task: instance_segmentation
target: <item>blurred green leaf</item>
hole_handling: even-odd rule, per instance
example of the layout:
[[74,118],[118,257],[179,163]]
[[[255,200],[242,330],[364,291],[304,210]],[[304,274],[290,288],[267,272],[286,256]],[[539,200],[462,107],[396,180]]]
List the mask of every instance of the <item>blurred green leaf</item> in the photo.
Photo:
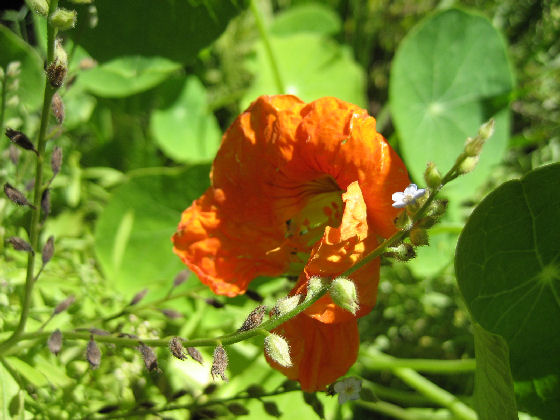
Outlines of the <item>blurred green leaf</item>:
[[214,157],[220,143],[221,132],[216,119],[208,109],[206,90],[200,81],[194,76],[190,76],[184,79],[170,81],[161,87],[167,102],[166,106],[153,112],[150,121],[151,129],[158,143],[166,155],[177,161],[184,162],[191,162],[210,161]]
[[149,57],[161,57],[180,63],[188,63],[193,61],[200,50],[207,46],[222,33],[230,19],[239,13],[245,6],[246,1],[223,0],[188,1],[182,0],[118,0],[96,0],[95,5],[97,16],[95,27],[91,27],[91,19],[88,10],[89,6],[76,6],[78,13],[78,24],[76,30],[69,34],[96,60],[102,62],[129,55],[141,55]]
[[[271,37],[271,45],[287,93],[296,95],[306,102],[326,96],[333,96],[360,106],[365,107],[366,103],[365,92],[365,77],[363,71],[353,59],[349,48],[340,45],[331,39],[315,34],[307,34],[303,33],[290,36],[276,37]],[[242,107],[246,107],[257,97],[261,95],[278,94],[270,64],[263,43],[259,42],[256,48],[256,56],[247,63],[249,68],[255,74],[255,79],[242,101]]]
[[[17,92],[21,102],[30,111],[34,111],[42,104],[42,91],[44,88],[43,73],[43,65],[42,60],[35,50],[17,36],[4,25],[0,25],[0,65],[5,71],[8,64],[13,61],[21,61],[21,72],[18,78],[20,80]],[[1,93],[2,84],[0,84],[0,91]]]
[[7,362],[11,365],[12,368],[20,374],[30,383],[36,387],[41,387],[49,385],[47,378],[37,369],[26,362],[14,356],[9,356],[11,357],[6,357]]
[[490,333],[475,322],[473,326],[475,340],[476,362],[475,385],[475,402],[476,410],[480,420],[493,420],[498,418],[505,420],[518,418],[514,391],[514,387],[509,364],[509,353],[507,344],[501,336]]
[[[558,188],[560,177],[560,164],[554,164],[534,170],[521,179],[505,183],[485,198],[476,208],[466,225],[459,239],[455,262],[457,277],[461,291],[474,319],[490,332],[503,336],[509,345],[512,373],[516,382],[549,380],[550,375],[560,378],[560,324],[550,321],[560,319],[560,271],[558,239],[560,235],[560,225],[556,221],[560,219],[560,192]],[[533,395],[541,401],[542,411],[548,413],[544,418],[550,418],[560,404],[560,393],[545,393],[550,399],[543,401],[542,396]]]
[[82,72],[78,78],[77,85],[99,96],[112,98],[129,96],[143,91],[153,87],[159,84],[169,77],[170,74],[180,69],[179,64],[164,58],[156,57],[132,56],[127,56],[114,59],[104,64]]
[[184,266],[172,251],[171,237],[179,223],[181,212],[203,193],[209,185],[209,165],[200,165],[172,175],[158,174],[148,174],[130,180],[116,189],[97,222],[95,232],[95,247],[98,258],[106,278],[120,290],[124,292],[136,292],[144,286],[149,286],[151,290],[164,285],[168,287],[172,282],[173,278]]
[[394,122],[400,136],[400,147],[410,173],[420,183],[428,161],[434,161],[443,172],[450,169],[456,158],[461,152],[467,137],[476,135],[480,125],[491,117],[496,119],[495,133],[486,145],[476,170],[452,183],[445,193],[458,199],[467,197],[485,182],[493,166],[500,162],[507,145],[509,130],[508,96],[513,87],[513,76],[507,56],[506,47],[501,35],[485,17],[455,9],[451,9],[437,13],[417,25],[407,36],[398,48],[391,68],[390,89],[390,104]]
[[19,389],[18,385],[13,379],[8,371],[4,367],[1,363],[0,365],[0,418],[3,420],[7,420],[12,418],[8,410],[10,401],[17,393]]
[[320,3],[308,3],[286,9],[285,11],[275,16],[275,18],[270,28],[271,34],[278,35],[291,35],[298,32],[309,32],[326,35],[334,35],[340,32],[342,25],[339,17],[332,9]]

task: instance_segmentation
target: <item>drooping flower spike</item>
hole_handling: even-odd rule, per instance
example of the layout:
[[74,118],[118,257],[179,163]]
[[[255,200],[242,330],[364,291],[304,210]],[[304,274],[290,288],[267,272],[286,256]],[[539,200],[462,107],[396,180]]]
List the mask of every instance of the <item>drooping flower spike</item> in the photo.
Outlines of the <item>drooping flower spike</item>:
[[[395,232],[393,221],[400,211],[392,206],[391,194],[395,191],[402,191],[409,183],[407,172],[401,160],[376,130],[375,121],[365,110],[335,98],[323,98],[307,104],[292,95],[260,96],[226,131],[212,168],[211,187],[184,212],[173,239],[174,251],[193,272],[216,293],[228,296],[241,295],[256,276],[277,276],[283,274],[299,274],[299,279],[290,295],[306,295],[308,280],[314,276],[332,279],[337,277],[374,249],[379,240]],[[335,305],[329,296],[324,296],[303,313],[280,326],[275,332],[285,338],[290,346],[291,367],[283,367],[270,360],[271,365],[299,382],[305,391],[322,389],[345,373],[356,360],[359,343],[356,319],[370,312],[375,303],[379,276],[379,260],[375,259],[349,276],[356,286],[359,307],[354,314]]]

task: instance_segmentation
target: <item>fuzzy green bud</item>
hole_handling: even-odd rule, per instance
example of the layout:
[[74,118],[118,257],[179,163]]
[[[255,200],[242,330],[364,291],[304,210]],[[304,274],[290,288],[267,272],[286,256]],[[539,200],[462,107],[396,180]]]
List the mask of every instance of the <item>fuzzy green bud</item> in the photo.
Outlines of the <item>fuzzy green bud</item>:
[[47,0],[25,0],[26,3],[30,10],[31,10],[35,13],[44,17],[47,17],[49,8],[49,4],[48,4]]
[[459,174],[466,174],[472,171],[476,166],[479,160],[479,156],[478,155],[476,156],[472,156],[466,157],[463,161],[459,166],[458,170]]
[[334,303],[338,306],[350,312],[355,315],[359,307],[356,287],[353,281],[344,277],[338,277],[333,281],[329,290],[329,293]]
[[77,17],[77,12],[74,10],[69,10],[61,8],[58,8],[50,15],[49,20],[50,24],[56,28],[61,31],[73,28],[75,26]]
[[409,237],[411,242],[414,246],[421,246],[428,245],[429,243],[429,239],[428,234],[426,230],[421,228],[415,228],[410,231]]
[[410,217],[406,211],[403,211],[398,215],[394,221],[396,228],[402,231],[407,231],[411,229],[413,224],[412,223],[412,219],[411,221]]
[[286,340],[282,337],[276,334],[270,334],[265,337],[264,343],[264,349],[268,357],[269,357],[281,366],[286,367],[292,366],[292,362],[290,356],[289,346]]
[[433,189],[436,189],[440,187],[442,180],[441,174],[433,162],[428,162],[427,167],[424,174],[424,178],[427,186]]
[[395,258],[400,261],[408,261],[416,256],[416,253],[412,245],[407,243],[402,243],[395,247],[391,247],[387,248],[387,252],[384,254],[388,257]]
[[318,276],[314,276],[309,279],[308,284],[306,300],[310,299],[317,294],[324,285],[324,280],[320,277]]
[[490,120],[483,124],[480,128],[478,134],[478,136],[485,140],[486,140],[492,136],[494,132],[495,125],[495,121],[494,119],[490,119]]
[[274,314],[277,316],[281,316],[291,311],[297,307],[301,301],[302,295],[295,295],[293,296],[289,296],[279,299],[273,309]]

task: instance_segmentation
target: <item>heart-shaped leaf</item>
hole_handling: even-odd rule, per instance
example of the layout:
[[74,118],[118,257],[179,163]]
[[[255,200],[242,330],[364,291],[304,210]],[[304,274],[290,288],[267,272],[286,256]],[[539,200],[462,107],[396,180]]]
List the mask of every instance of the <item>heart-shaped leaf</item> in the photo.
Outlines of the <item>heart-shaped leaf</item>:
[[513,79],[504,42],[500,34],[485,17],[452,8],[433,15],[416,26],[402,42],[396,53],[391,70],[390,87],[390,104],[394,122],[399,134],[401,151],[413,178],[420,182],[427,162],[434,161],[443,172],[449,170],[462,150],[467,137],[475,135],[480,125],[491,117],[495,118],[496,123],[494,136],[487,142],[476,170],[452,183],[445,191],[450,197],[463,198],[473,193],[487,178],[492,166],[500,161],[507,144],[509,128],[509,114],[507,110],[507,97],[513,86]]
[[[487,330],[505,338],[510,349],[510,360],[513,376],[516,382],[534,382],[555,383],[558,391],[560,372],[560,324],[555,321],[560,319],[560,247],[557,242],[560,237],[560,164],[554,164],[534,170],[521,179],[504,183],[484,199],[473,212],[460,236],[456,252],[455,267],[459,286],[473,318]],[[544,392],[540,396],[543,408],[560,405],[560,393]]]
[[151,129],[158,143],[166,155],[177,161],[186,162],[192,162],[209,161],[214,157],[220,143],[221,132],[216,119],[212,113],[208,111],[206,92],[201,82],[194,76],[171,81],[162,86],[162,94],[167,97],[168,102],[164,108],[153,111],[150,123]]

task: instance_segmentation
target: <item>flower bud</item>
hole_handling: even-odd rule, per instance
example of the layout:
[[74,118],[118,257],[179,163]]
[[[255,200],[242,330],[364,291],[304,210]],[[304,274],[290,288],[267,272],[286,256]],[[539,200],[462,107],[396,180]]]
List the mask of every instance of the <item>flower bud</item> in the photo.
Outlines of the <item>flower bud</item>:
[[458,173],[462,175],[471,172],[476,166],[478,162],[479,158],[479,156],[470,156],[465,158],[461,164],[460,164],[458,169]]
[[310,299],[319,292],[324,285],[324,281],[321,277],[317,276],[313,276],[309,279],[308,283],[306,300]]
[[485,140],[478,136],[477,136],[473,138],[467,138],[464,149],[466,155],[470,157],[475,157],[479,156],[482,150],[483,145],[484,147]]
[[6,75],[11,78],[15,77],[19,75],[21,71],[21,62],[19,61],[13,61],[9,63],[8,64],[6,70]]
[[396,258],[397,260],[406,262],[415,257],[416,253],[412,245],[406,243],[402,243],[395,247],[391,247],[387,248],[387,252],[384,254],[388,257]]
[[228,365],[228,357],[224,347],[220,345],[215,348],[213,355],[213,363],[211,369],[211,374],[214,380],[218,375],[222,380],[227,382],[227,377],[225,373]]
[[169,349],[172,355],[178,359],[181,360],[186,360],[185,350],[183,346],[179,337],[174,337],[170,340],[169,345]]
[[23,149],[32,151],[38,155],[38,153],[30,139],[22,132],[6,127],[5,135],[10,139],[10,141],[14,144]]
[[56,28],[61,31],[73,28],[76,24],[77,12],[74,10],[69,10],[61,8],[57,8],[49,17],[50,24]]
[[86,357],[92,369],[95,369],[99,367],[101,360],[101,353],[99,348],[93,338],[92,335],[88,343],[86,353]]
[[428,234],[426,230],[421,228],[415,228],[411,230],[409,235],[411,243],[415,246],[421,246],[428,245],[429,243],[429,239]]
[[396,228],[402,231],[407,231],[411,229],[413,225],[412,221],[408,213],[409,212],[403,211],[395,218],[394,223]]
[[495,121],[494,119],[490,119],[490,120],[483,124],[480,128],[478,134],[478,136],[485,140],[486,140],[492,136],[494,132],[495,125]]
[[284,297],[278,300],[273,310],[275,316],[281,316],[291,311],[297,307],[301,301],[301,295],[290,296]]
[[268,334],[264,341],[264,348],[266,355],[281,366],[286,367],[292,366],[292,362],[290,357],[289,346],[286,340],[282,337],[276,334]]
[[49,8],[49,4],[48,4],[47,0],[25,0],[30,10],[31,10],[35,13],[44,17],[47,17]]
[[60,88],[64,82],[66,75],[68,67],[68,62],[67,55],[59,39],[55,44],[55,49],[54,60],[48,65],[46,69],[47,77],[51,86],[56,88]]
[[64,121],[65,113],[64,108],[64,104],[60,95],[60,94],[56,93],[55,94],[52,99],[51,106],[54,115],[58,124],[60,125]]
[[143,359],[145,363],[146,369],[149,371],[153,371],[158,369],[158,365],[157,358],[153,349],[141,342],[137,348],[141,354]]
[[238,330],[239,332],[243,331],[247,331],[251,329],[255,328],[261,324],[266,310],[266,307],[262,305],[259,305],[251,312]]
[[331,298],[336,305],[350,312],[355,315],[359,307],[356,287],[353,281],[344,277],[338,277],[333,281],[329,291]]
[[428,162],[427,167],[424,174],[424,178],[427,186],[433,189],[438,189],[441,184],[442,178],[441,174],[433,162]]
[[61,331],[57,328],[50,336],[47,342],[47,345],[49,349],[53,354],[57,355],[60,351],[62,347],[62,335]]

